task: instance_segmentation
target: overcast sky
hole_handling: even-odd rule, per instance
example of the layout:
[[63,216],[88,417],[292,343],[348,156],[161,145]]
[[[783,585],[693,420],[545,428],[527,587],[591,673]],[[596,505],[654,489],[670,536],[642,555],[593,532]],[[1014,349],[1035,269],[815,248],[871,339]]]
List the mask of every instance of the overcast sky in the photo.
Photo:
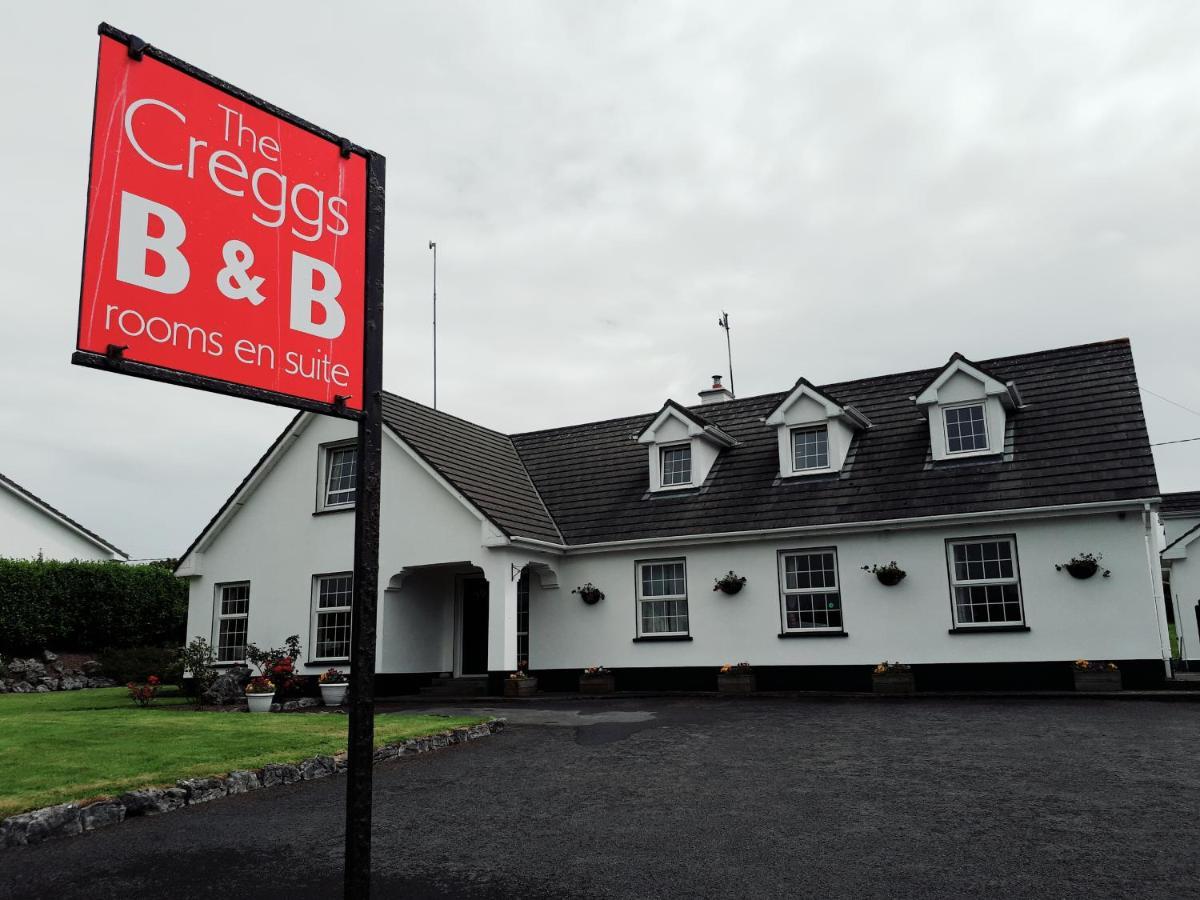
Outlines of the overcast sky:
[[[288,410],[72,367],[98,24],[100,18],[388,157],[385,387],[426,404],[431,400],[430,238],[439,242],[439,408],[508,433],[655,410],[668,395],[686,404],[726,362],[719,312],[730,311],[738,395],[783,390],[802,374],[816,384],[939,365],[955,350],[978,359],[1124,336],[1131,337],[1142,387],[1200,412],[1200,308],[1195,301],[1200,232],[1200,4],[1181,3],[667,3],[206,3],[32,3],[8,17],[10,39],[0,63],[4,103],[0,221],[0,470],[137,557],[179,555],[292,415]],[[1155,449],[1163,490],[1200,489],[1200,441]],[[1152,442],[1200,436],[1200,415],[1143,395]]]

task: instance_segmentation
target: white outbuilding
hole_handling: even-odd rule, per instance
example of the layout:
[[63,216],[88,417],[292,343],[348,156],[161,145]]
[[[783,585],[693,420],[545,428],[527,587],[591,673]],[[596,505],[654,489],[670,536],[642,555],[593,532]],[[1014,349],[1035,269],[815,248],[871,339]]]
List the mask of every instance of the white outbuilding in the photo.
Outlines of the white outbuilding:
[[127,554],[97,534],[78,523],[11,479],[0,473],[0,558],[22,559],[83,560],[87,561],[110,560],[128,560]]

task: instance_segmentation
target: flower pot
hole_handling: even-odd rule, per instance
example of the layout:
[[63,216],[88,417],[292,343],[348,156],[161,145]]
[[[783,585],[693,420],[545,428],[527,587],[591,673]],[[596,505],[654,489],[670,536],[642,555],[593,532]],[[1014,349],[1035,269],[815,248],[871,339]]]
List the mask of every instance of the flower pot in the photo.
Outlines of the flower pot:
[[913,672],[890,672],[882,674],[872,673],[873,691],[879,694],[913,694],[915,690],[915,677]]
[[1069,563],[1065,567],[1071,576],[1078,579],[1086,579],[1092,577],[1099,569],[1098,563],[1091,561],[1084,561],[1076,563]]
[[719,584],[719,587],[722,592],[728,595],[736,595],[743,589],[744,584],[740,582],[733,582],[729,583],[723,583]]
[[344,702],[348,687],[348,683],[337,683],[327,684],[321,683],[320,688],[322,699],[325,706],[339,706]]
[[256,694],[246,694],[247,704],[251,713],[267,713],[271,711],[271,706],[273,702],[274,693],[258,693]]
[[615,679],[612,673],[588,674],[580,675],[580,692],[584,694],[609,694],[615,692]]
[[1075,692],[1109,692],[1122,690],[1122,676],[1120,671],[1089,671],[1073,670]]
[[746,694],[754,692],[756,688],[756,680],[753,672],[745,673],[732,672],[728,673],[718,673],[718,692],[728,694]]
[[592,605],[596,604],[602,598],[603,594],[598,590],[594,590],[592,591],[579,591],[581,598],[585,604]]
[[878,581],[885,586],[895,586],[904,578],[906,573],[900,572],[893,570],[880,570],[875,573]]
[[521,679],[506,679],[504,686],[504,696],[509,697],[525,697],[534,695],[537,689],[537,679],[532,677]]

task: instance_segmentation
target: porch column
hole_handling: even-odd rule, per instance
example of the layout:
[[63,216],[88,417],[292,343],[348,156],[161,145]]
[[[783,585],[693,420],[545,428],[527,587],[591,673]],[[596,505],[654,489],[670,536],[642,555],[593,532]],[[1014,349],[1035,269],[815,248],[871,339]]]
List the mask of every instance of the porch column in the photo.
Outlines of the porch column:
[[517,579],[512,577],[514,571],[509,560],[505,559],[502,564],[492,567],[488,573],[489,590],[488,649],[488,671],[511,671],[517,668]]

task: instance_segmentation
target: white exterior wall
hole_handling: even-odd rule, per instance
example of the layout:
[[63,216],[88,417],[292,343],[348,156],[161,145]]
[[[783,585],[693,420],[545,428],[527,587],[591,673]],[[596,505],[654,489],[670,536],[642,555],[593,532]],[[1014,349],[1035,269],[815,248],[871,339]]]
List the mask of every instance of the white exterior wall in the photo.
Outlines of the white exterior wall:
[[[288,449],[239,511],[199,556],[199,575],[191,579],[187,636],[215,641],[214,612],[216,585],[233,581],[250,581],[248,640],[262,647],[280,645],[289,634],[300,634],[305,661],[311,650],[311,601],[313,576],[352,570],[354,512],[348,510],[313,515],[316,506],[320,445],[353,437],[354,424],[314,415],[295,444]],[[454,614],[453,592],[439,600],[437,590],[453,583],[452,575],[435,576],[424,572],[404,579],[400,590],[387,590],[391,580],[409,566],[463,562],[481,566],[488,553],[482,546],[480,521],[432,477],[386,432],[383,445],[378,670],[384,672],[450,671],[452,663],[450,628]],[[315,664],[302,670],[308,674],[321,672],[328,664]]]
[[[1161,658],[1165,620],[1154,600],[1152,579],[1157,578],[1157,560],[1147,556],[1141,515],[1134,510],[1121,521],[1115,512],[1099,516],[821,536],[747,543],[729,543],[567,557],[558,562],[562,589],[553,596],[532,587],[530,620],[530,668],[712,666],[745,660],[757,665],[826,665],[871,664],[886,659],[910,663],[1021,662],[1091,658],[1102,659]],[[945,539],[1015,533],[1027,632],[953,634]],[[781,628],[777,551],[836,546],[846,638],[778,638]],[[691,642],[636,642],[635,560],[686,556]],[[1080,581],[1054,569],[1054,564],[1086,551],[1101,552],[1113,576]],[[887,588],[858,567],[895,559],[909,574],[898,586]],[[744,589],[734,597],[712,591],[713,579],[731,569],[749,579]],[[606,593],[605,600],[589,608],[569,589],[589,580]]]
[[15,559],[36,559],[40,553],[44,559],[65,561],[76,560],[93,561],[122,559],[120,555],[105,548],[0,483],[0,557]]
[[[1200,600],[1200,533],[1193,533],[1178,544],[1165,552],[1164,557],[1171,569],[1170,581],[1176,617],[1176,631],[1179,642],[1181,658],[1200,665],[1200,631],[1198,631],[1196,607]],[[1170,544],[1200,523],[1200,517],[1167,519],[1163,521],[1166,543]]]

